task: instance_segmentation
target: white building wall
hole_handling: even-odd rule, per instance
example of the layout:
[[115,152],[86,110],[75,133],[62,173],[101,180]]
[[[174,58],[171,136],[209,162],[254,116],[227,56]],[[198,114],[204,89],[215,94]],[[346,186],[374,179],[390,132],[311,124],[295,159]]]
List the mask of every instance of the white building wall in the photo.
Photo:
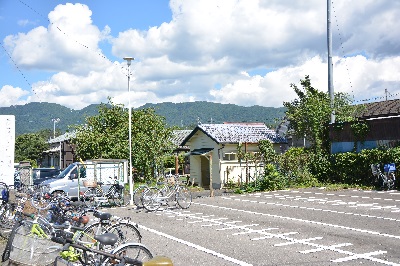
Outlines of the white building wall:
[[[225,144],[223,148],[221,144],[218,144],[202,132],[198,131],[190,140],[187,145],[191,147],[191,151],[204,148],[212,148],[214,149],[208,153],[212,155],[212,180],[214,188],[220,188],[227,184],[230,180],[235,183],[246,182],[246,164],[243,160],[240,164],[237,159],[237,144]],[[191,179],[200,186],[203,186],[201,174],[201,160],[199,155],[190,155],[190,175]],[[250,182],[261,176],[262,171],[262,167],[260,166],[260,162],[249,162],[248,164],[249,168]],[[243,142],[242,147],[242,152],[259,152],[258,145],[257,143],[247,144],[247,147]],[[224,160],[224,153],[236,154],[236,160],[232,161],[228,160]],[[276,153],[281,154],[281,144],[273,144],[273,147]]]
[[14,167],[15,145],[15,115],[0,115],[0,149],[0,181],[5,183],[8,185],[14,185]]
[[[220,150],[220,171],[219,175],[221,182],[222,186],[226,185],[230,181],[236,183],[244,183],[246,180],[246,165],[245,161],[239,162],[237,159],[237,144],[229,144]],[[256,167],[253,162],[248,162],[249,170],[249,174],[251,178],[257,178],[260,174],[260,166]],[[259,152],[258,145],[256,144],[247,144],[246,151],[249,152]],[[235,154],[236,160],[232,161],[230,160],[224,160],[224,154]],[[245,144],[242,144],[242,151],[245,152]],[[259,165],[259,162],[256,164]]]

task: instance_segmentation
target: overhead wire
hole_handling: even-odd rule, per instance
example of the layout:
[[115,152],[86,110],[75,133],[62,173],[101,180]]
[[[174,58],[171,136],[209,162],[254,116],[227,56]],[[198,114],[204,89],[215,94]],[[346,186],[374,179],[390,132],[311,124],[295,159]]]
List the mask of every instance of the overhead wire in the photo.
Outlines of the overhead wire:
[[334,7],[334,2],[333,0],[331,1],[332,5],[332,9],[336,24],[336,26],[340,43],[341,50],[347,72],[348,80],[350,85],[350,89],[352,93],[353,97],[353,102],[354,100],[354,94],[352,82],[350,77],[350,73],[349,68],[347,63],[347,59],[346,55],[344,51],[344,48],[342,36],[339,25],[338,18],[336,14],[335,5]]
[[[340,43],[341,49],[345,64],[349,81],[351,92],[352,98],[353,96],[353,104],[362,103],[380,100],[385,99],[387,100],[387,94],[384,96],[371,97],[371,98],[359,100],[355,100],[355,95],[350,73],[348,64],[347,63],[347,56],[345,55],[343,42],[342,35],[340,31],[338,19],[335,8],[334,4],[334,0],[331,1],[332,5],[332,8],[334,15]],[[389,94],[389,96],[394,98],[399,95],[399,93],[393,94]]]
[[[75,39],[69,34],[59,27],[52,22],[46,17],[31,6],[21,0],[18,0],[19,2],[34,13],[48,21],[50,25],[54,26],[61,33],[68,39],[73,41],[77,44],[83,47],[92,51],[96,54],[104,59],[109,60],[108,58],[97,50],[94,49],[86,45]],[[14,65],[18,70],[21,75],[34,93],[35,94],[37,94],[31,83],[28,80],[26,76],[22,71],[10,54],[4,46],[2,42],[1,45],[3,49]],[[128,73],[124,73],[128,71],[126,71],[126,67],[122,66],[121,67],[123,75],[128,76]]]

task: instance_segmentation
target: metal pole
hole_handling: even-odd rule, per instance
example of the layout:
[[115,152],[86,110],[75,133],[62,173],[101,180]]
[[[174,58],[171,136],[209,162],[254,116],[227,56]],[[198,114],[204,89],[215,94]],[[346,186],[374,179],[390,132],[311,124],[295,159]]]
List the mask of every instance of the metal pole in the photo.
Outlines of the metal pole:
[[128,65],[128,95],[129,115],[129,184],[130,190],[129,188],[130,198],[130,203],[131,207],[134,203],[133,198],[133,191],[134,181],[132,177],[132,150],[131,131],[131,118],[132,114],[131,110],[130,91],[130,70],[131,60],[135,59],[131,57],[125,57],[124,60],[126,60]]
[[334,100],[334,95],[333,78],[333,74],[332,53],[332,41],[331,20],[331,1],[333,0],[327,0],[327,34],[328,54],[328,89],[330,100],[330,106],[332,109],[330,123],[335,123],[335,119]]
[[131,129],[131,120],[132,114],[130,96],[130,64],[128,64],[128,89],[129,107],[129,156],[130,174],[130,205],[133,205],[133,190],[134,182],[132,178],[132,148]]

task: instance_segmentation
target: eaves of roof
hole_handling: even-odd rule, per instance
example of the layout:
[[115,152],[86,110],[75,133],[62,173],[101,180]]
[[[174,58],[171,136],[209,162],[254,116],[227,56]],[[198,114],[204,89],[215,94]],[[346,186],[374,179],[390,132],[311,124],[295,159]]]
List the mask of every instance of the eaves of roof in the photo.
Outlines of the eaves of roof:
[[263,124],[249,124],[239,123],[237,124],[203,124],[199,125],[185,138],[181,144],[183,146],[199,131],[203,132],[207,136],[211,139],[218,144],[226,144],[231,143],[233,144],[242,142],[251,143],[257,143],[261,140],[267,139],[274,143],[287,143],[286,139],[280,136],[274,131],[269,129]]

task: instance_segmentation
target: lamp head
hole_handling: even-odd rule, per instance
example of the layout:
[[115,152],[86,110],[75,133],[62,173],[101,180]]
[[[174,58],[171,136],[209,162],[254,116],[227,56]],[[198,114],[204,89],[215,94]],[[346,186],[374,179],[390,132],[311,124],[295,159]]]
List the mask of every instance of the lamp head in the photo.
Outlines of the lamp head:
[[132,61],[135,59],[132,57],[124,57],[123,59],[127,61],[128,66],[132,65],[131,64],[131,60]]

